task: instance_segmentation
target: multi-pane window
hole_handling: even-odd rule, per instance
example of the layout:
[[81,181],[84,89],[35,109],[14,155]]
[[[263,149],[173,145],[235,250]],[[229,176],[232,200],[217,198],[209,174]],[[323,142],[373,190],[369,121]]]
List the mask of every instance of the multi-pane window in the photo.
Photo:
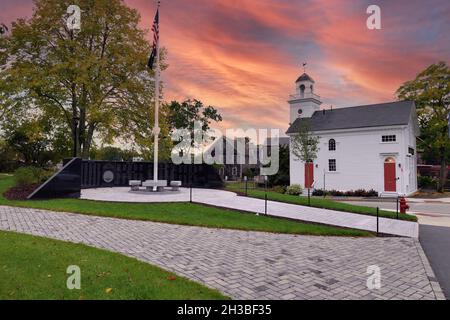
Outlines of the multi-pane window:
[[329,159],[329,171],[331,172],[335,172],[336,170],[336,159]]
[[329,151],[335,151],[336,149],[336,141],[334,139],[330,139],[329,142]]
[[396,135],[383,135],[382,138],[382,142],[396,142]]

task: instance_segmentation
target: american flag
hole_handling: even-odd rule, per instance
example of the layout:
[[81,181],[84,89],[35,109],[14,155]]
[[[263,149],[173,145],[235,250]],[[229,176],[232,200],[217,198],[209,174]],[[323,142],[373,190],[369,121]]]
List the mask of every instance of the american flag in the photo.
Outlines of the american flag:
[[152,28],[153,34],[154,34],[153,41],[152,50],[148,63],[148,67],[153,70],[153,66],[157,55],[159,36],[159,7],[158,9],[155,16],[154,21]]

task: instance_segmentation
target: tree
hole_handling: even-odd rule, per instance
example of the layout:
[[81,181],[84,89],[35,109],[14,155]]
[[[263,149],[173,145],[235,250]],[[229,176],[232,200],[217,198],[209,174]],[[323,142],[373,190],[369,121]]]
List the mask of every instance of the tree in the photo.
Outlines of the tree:
[[403,84],[397,91],[398,98],[405,100],[413,100],[416,104],[420,129],[421,129],[421,138],[419,141],[419,145],[429,159],[431,157],[437,158],[440,164],[440,176],[438,190],[442,193],[446,182],[447,168],[447,164],[450,159],[450,143],[448,121],[448,117],[450,113],[450,69],[444,61],[430,66],[418,74],[416,78]]
[[[189,99],[182,102],[173,101],[169,104],[165,104],[164,108],[166,115],[166,120],[168,124],[169,133],[173,133],[175,129],[187,129],[192,132],[191,147],[195,148],[196,146],[193,138],[195,134],[202,134],[204,137],[210,129],[210,125],[213,121],[218,122],[222,121],[222,117],[219,113],[218,110],[211,106],[206,106],[200,101],[196,99]],[[200,128],[201,132],[195,132],[195,123],[200,122]],[[179,150],[185,152],[190,152],[187,150]]]
[[302,123],[299,127],[299,131],[293,135],[292,140],[292,152],[297,158],[306,163],[313,162],[317,158],[317,154],[319,150],[319,137],[312,134],[310,127],[309,121],[307,119],[303,119]]
[[279,169],[277,174],[269,176],[269,183],[271,186],[280,185],[284,186],[289,185],[290,177],[290,173],[289,168],[290,164],[289,155],[290,151],[289,150],[289,145],[280,145],[279,150]]
[[9,145],[5,140],[1,139],[0,140],[0,172],[13,172],[18,167],[19,163],[19,158],[17,154]]
[[132,161],[133,157],[137,157],[140,155],[133,150],[122,149],[118,147],[110,146],[106,146],[98,149],[96,148],[91,148],[91,158],[95,158],[97,160],[121,161]]
[[[14,118],[19,118],[25,113],[42,116],[50,119],[71,136],[77,136],[77,155],[87,158],[95,137],[106,143],[112,143],[117,137],[147,147],[151,142],[151,126],[153,114],[154,84],[153,74],[146,67],[150,47],[145,38],[145,32],[138,27],[140,17],[137,11],[126,6],[122,0],[34,0],[34,12],[31,20],[19,19],[12,23],[11,33],[0,40],[0,121],[9,121]],[[69,30],[66,24],[69,16],[66,12],[68,5],[77,4],[82,10],[80,31]],[[162,69],[166,67],[162,62]]]
[[43,123],[39,120],[35,120],[22,123],[20,126],[11,125],[5,128],[3,135],[9,148],[20,155],[21,160],[27,165],[33,165],[41,167],[45,166],[49,162],[53,160],[55,155],[51,150],[51,142],[44,127],[42,127]]
[[[291,144],[292,150],[293,155],[305,163],[313,163],[317,156],[319,149],[319,144],[320,138],[312,134],[310,127],[309,119],[304,119],[299,127],[299,131],[293,135]],[[310,186],[308,186],[308,203],[310,203]],[[308,169],[305,174],[309,174]]]

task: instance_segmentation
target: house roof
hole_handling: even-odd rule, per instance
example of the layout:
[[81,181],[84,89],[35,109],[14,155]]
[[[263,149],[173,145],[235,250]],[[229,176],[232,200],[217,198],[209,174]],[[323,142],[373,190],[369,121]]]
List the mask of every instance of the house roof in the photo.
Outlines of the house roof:
[[296,83],[302,81],[311,81],[312,83],[316,83],[315,82],[308,74],[304,73],[296,80]]
[[341,108],[330,110],[321,110],[314,113],[311,118],[298,118],[291,125],[286,133],[289,134],[297,132],[304,123],[309,122],[312,131],[321,131],[343,129],[349,129],[371,127],[389,126],[398,125],[407,125],[410,120],[411,114],[415,109],[415,105],[413,101],[401,101],[378,104]]

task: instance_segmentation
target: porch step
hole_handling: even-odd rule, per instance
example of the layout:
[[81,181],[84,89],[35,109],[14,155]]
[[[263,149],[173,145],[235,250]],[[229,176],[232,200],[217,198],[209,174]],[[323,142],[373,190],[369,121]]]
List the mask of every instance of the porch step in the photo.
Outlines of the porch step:
[[380,192],[380,197],[385,198],[396,198],[400,195],[396,192],[382,192],[381,194]]

